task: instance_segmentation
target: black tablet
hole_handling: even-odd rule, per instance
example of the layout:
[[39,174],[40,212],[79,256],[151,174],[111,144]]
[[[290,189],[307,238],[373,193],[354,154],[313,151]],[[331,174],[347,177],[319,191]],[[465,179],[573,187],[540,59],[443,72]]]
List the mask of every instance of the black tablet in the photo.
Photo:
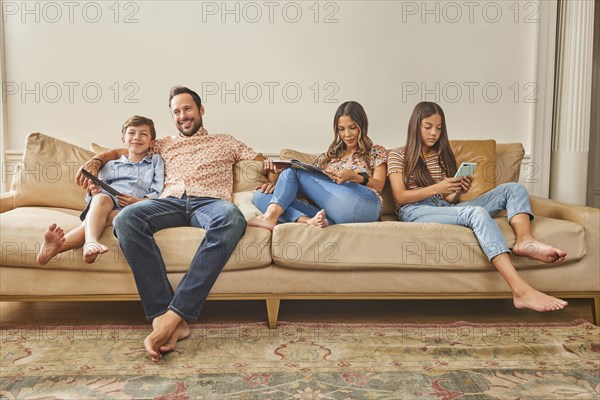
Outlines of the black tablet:
[[82,172],[88,179],[92,180],[95,184],[99,186],[103,189],[115,196],[121,196],[122,194],[106,183],[99,179],[95,176],[85,169],[82,168]]

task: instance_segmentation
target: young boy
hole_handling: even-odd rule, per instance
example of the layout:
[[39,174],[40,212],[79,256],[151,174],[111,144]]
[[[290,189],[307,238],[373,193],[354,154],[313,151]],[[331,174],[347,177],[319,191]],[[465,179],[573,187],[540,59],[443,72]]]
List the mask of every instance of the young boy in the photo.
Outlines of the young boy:
[[108,247],[98,242],[100,236],[106,227],[111,226],[114,218],[121,209],[136,202],[148,199],[158,198],[163,189],[164,183],[164,162],[159,155],[148,156],[148,151],[153,145],[156,138],[156,133],[153,121],[144,117],[135,115],[127,120],[122,127],[122,143],[128,150],[128,156],[123,155],[120,159],[107,162],[100,171],[100,177],[122,195],[114,196],[96,185],[92,185],[86,199],[88,205],[81,215],[82,224],[65,235],[63,229],[53,223],[44,234],[44,242],[37,256],[37,261],[42,265],[46,264],[55,256],[60,253],[83,246],[83,260],[87,263],[93,263],[99,255],[109,251]]

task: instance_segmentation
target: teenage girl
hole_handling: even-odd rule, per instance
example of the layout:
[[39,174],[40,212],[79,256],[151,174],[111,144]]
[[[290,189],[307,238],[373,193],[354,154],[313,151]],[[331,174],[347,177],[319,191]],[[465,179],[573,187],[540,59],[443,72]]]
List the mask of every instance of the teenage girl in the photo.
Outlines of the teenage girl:
[[503,209],[507,209],[507,218],[516,236],[516,242],[511,251],[516,255],[528,257],[548,263],[557,263],[565,260],[566,252],[537,240],[531,232],[531,221],[533,217],[526,188],[517,183],[506,183],[472,200],[459,203],[460,195],[470,190],[473,177],[453,178],[457,169],[455,157],[450,147],[444,113],[438,103],[422,102],[415,107],[409,123],[406,146],[390,151],[388,159],[388,173],[400,220],[407,222],[441,223],[464,226],[472,229],[483,251],[511,288],[515,308],[528,308],[539,311],[559,310],[568,305],[566,301],[544,294],[531,286],[519,275],[509,256],[510,251],[498,226],[492,217]]

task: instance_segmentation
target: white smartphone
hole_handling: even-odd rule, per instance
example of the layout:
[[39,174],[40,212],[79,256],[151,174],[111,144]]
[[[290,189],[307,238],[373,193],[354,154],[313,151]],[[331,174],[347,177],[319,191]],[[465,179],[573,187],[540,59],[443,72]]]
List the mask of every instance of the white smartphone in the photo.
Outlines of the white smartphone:
[[469,162],[462,162],[456,173],[454,177],[457,178],[475,174],[474,173],[475,168],[477,165],[477,163]]

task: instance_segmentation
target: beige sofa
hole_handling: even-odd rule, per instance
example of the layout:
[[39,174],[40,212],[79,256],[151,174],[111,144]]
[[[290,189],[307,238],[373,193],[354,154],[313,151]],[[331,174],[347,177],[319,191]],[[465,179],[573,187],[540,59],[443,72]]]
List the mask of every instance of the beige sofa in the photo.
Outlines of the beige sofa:
[[[262,228],[249,228],[212,289],[209,299],[266,299],[268,322],[273,329],[276,325],[280,299],[482,299],[511,297],[508,286],[483,255],[471,230],[456,226],[397,222],[389,186],[384,193],[384,213],[382,222],[331,226],[325,229],[299,224],[279,224],[272,233]],[[138,300],[135,284],[125,259],[110,228],[106,230],[101,239],[111,250],[91,265],[83,263],[81,248],[61,254],[46,266],[39,266],[35,260],[45,230],[52,222],[68,230],[80,224],[78,216],[84,205],[84,191],[75,184],[74,176],[79,166],[92,156],[92,152],[38,133],[28,135],[23,160],[14,176],[11,191],[2,194],[0,205],[1,243],[0,278],[0,301],[65,300]],[[548,265],[526,259],[513,258],[523,277],[540,290],[565,298],[593,298],[595,323],[600,318],[600,210],[531,197],[535,217],[533,231],[542,240],[561,247],[568,252],[568,261],[560,265]],[[518,179],[523,150],[520,144],[497,144],[488,140],[452,142],[459,161],[476,161],[478,165],[472,196],[485,191],[500,183]],[[167,229],[155,235],[167,265],[169,279],[176,287],[205,233],[200,229],[183,227]],[[253,188],[265,179],[259,162],[246,161],[235,165],[234,200],[248,219],[259,213],[251,202]],[[515,242],[512,230],[504,218],[498,217],[497,221],[509,245]],[[309,155],[283,149],[281,157],[310,159]]]

